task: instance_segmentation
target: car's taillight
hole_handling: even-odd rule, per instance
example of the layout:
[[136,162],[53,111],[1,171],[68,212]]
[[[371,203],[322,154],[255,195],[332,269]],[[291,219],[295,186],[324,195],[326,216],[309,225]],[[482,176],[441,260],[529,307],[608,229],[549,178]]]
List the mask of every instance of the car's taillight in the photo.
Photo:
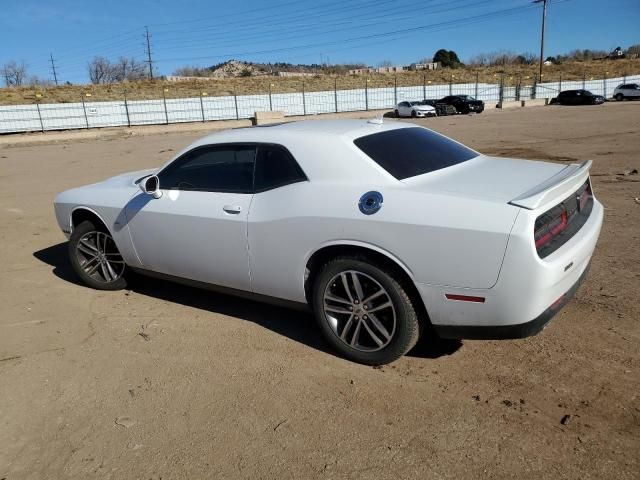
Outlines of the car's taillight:
[[535,238],[535,245],[537,249],[539,249],[550,242],[554,237],[562,232],[568,226],[568,215],[566,210],[560,211],[559,215],[547,222],[542,224],[536,223],[536,228],[534,236]]
[[590,186],[588,182],[582,191],[579,195],[579,210],[582,211],[586,206],[591,196]]
[[572,238],[575,234],[586,222],[592,210],[594,202],[589,179],[571,195],[555,206],[537,217],[534,228],[534,242],[539,257],[544,258],[554,252]]

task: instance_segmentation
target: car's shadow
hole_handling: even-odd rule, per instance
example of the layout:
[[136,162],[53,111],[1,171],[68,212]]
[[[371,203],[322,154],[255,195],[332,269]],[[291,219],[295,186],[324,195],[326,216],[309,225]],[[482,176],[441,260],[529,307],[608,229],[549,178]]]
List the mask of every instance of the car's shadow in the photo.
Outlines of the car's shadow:
[[[249,321],[298,342],[331,355],[336,354],[325,341],[311,313],[268,304],[256,301],[182,285],[167,281],[149,277],[135,276],[130,286],[132,291],[139,294],[168,301],[203,310]],[[35,258],[53,267],[53,274],[63,280],[80,286],[84,286],[73,270],[67,256],[67,243],[61,243],[38,251],[33,254]],[[434,334],[427,334],[408,355],[421,358],[436,358],[455,353],[462,345],[461,341],[440,339]]]

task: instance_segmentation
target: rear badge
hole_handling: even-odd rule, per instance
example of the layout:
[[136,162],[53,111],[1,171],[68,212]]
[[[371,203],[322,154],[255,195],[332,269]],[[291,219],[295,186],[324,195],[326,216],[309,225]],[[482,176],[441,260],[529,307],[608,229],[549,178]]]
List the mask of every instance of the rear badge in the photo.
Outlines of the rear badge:
[[374,214],[379,211],[382,205],[383,201],[383,197],[381,193],[376,191],[369,191],[361,196],[359,201],[358,206],[361,212],[366,215],[370,215]]
[[573,265],[573,262],[570,262],[569,264],[564,267],[564,272],[568,271]]

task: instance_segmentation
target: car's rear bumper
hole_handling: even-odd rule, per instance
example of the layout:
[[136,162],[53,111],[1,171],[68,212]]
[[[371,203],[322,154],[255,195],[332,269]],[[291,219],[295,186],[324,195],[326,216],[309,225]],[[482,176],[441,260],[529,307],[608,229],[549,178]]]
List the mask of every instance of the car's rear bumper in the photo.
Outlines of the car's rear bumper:
[[603,207],[595,198],[592,213],[580,230],[559,249],[543,259],[539,258],[532,240],[536,211],[524,211],[515,221],[497,282],[492,288],[478,289],[417,283],[416,286],[425,304],[431,323],[440,335],[450,338],[520,338],[538,333],[572,296],[585,278],[599,235],[603,218]]
[[530,321],[519,324],[490,326],[458,325],[434,325],[434,330],[441,338],[454,339],[469,339],[486,340],[515,339],[524,338],[535,335],[542,331],[556,314],[571,300],[578,289],[585,279],[589,270],[590,263],[580,276],[577,282],[556,302],[550,306],[537,317]]

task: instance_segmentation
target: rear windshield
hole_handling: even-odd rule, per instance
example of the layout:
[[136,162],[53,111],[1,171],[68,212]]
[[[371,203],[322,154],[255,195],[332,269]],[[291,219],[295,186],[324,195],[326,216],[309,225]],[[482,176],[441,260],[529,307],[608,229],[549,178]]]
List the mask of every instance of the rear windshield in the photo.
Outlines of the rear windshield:
[[439,134],[423,128],[401,128],[373,134],[358,138],[354,142],[356,146],[393,176],[399,180],[427,173],[458,164],[478,156],[478,153]]

